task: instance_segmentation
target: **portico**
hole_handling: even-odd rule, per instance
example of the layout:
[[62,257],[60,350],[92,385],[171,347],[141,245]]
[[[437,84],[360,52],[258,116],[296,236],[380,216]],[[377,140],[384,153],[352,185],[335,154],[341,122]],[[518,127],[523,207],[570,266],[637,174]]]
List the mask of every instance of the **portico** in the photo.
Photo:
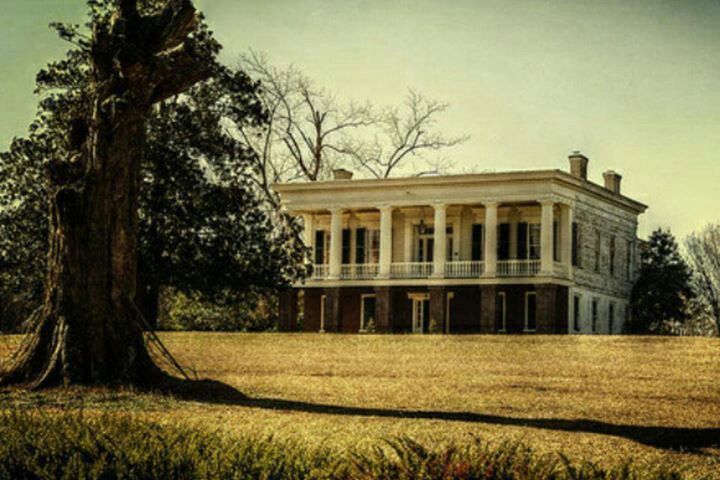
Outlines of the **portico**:
[[519,277],[571,278],[572,218],[572,201],[555,198],[523,201],[490,201],[468,204],[438,202],[426,205],[383,205],[375,208],[344,206],[303,213],[306,243],[312,252],[313,273],[309,282],[358,280],[391,285],[397,280],[418,279],[442,280],[447,279],[489,279]]

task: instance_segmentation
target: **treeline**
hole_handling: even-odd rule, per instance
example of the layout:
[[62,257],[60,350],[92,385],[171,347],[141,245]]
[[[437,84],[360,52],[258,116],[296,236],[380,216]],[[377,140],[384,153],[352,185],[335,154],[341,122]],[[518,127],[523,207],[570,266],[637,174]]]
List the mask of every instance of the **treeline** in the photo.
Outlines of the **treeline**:
[[634,286],[631,299],[632,317],[626,328],[629,333],[671,334],[678,335],[720,335],[720,223],[715,223],[685,238],[684,254],[670,230],[658,229],[653,232],[648,240],[641,245],[641,261],[639,275]]

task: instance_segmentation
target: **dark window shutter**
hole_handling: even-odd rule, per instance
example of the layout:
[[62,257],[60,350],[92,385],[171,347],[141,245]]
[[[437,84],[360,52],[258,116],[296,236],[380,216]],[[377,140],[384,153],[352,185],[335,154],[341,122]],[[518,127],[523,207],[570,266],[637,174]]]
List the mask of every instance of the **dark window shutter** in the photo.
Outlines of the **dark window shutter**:
[[509,259],[510,226],[508,223],[503,223],[499,225],[498,232],[498,260],[505,260]]
[[351,260],[351,229],[342,229],[342,264],[349,264]]
[[315,231],[315,264],[323,264],[325,255],[324,256],[325,250],[325,232],[321,230]]
[[572,266],[579,266],[578,258],[578,232],[579,234],[578,228],[578,224],[575,222],[573,222],[572,227]]
[[356,231],[356,254],[355,263],[360,264],[365,264],[366,252],[365,244],[366,240],[366,228],[358,228]]
[[518,246],[517,251],[518,259],[524,260],[528,258],[528,250],[527,246],[528,238],[528,222],[522,222],[518,224]]
[[483,259],[483,224],[473,224],[472,229],[472,247],[471,260],[475,261],[479,261]]

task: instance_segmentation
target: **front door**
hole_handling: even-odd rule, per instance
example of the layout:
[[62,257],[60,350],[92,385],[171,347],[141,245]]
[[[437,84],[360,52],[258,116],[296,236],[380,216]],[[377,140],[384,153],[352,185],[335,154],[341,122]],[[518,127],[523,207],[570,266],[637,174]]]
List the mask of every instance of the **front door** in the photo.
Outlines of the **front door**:
[[434,245],[434,237],[431,235],[423,235],[418,238],[417,255],[417,261],[420,262],[433,263]]
[[429,330],[429,314],[430,304],[429,299],[423,298],[413,298],[412,301],[413,308],[412,325],[412,333],[427,333]]

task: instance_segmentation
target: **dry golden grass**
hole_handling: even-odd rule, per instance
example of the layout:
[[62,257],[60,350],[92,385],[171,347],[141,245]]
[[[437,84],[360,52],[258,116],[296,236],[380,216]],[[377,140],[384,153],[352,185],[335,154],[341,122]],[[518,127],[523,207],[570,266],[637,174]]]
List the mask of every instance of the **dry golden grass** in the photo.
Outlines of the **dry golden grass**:
[[[720,439],[720,339],[692,338],[573,336],[413,336],[286,334],[222,334],[172,333],[161,337],[182,363],[193,367],[200,377],[222,382],[248,397],[230,392],[204,399],[180,400],[128,392],[53,392],[38,394],[5,391],[0,400],[16,408],[60,404],[95,409],[125,408],[162,422],[197,424],[234,433],[299,438],[315,444],[361,447],[382,438],[407,435],[430,445],[462,440],[474,434],[489,440],[521,440],[541,452],[562,451],[572,459],[614,463],[630,457],[640,461],[671,460],[712,476],[720,472],[720,449],[707,447]],[[0,337],[0,356],[7,355],[18,337]]]

